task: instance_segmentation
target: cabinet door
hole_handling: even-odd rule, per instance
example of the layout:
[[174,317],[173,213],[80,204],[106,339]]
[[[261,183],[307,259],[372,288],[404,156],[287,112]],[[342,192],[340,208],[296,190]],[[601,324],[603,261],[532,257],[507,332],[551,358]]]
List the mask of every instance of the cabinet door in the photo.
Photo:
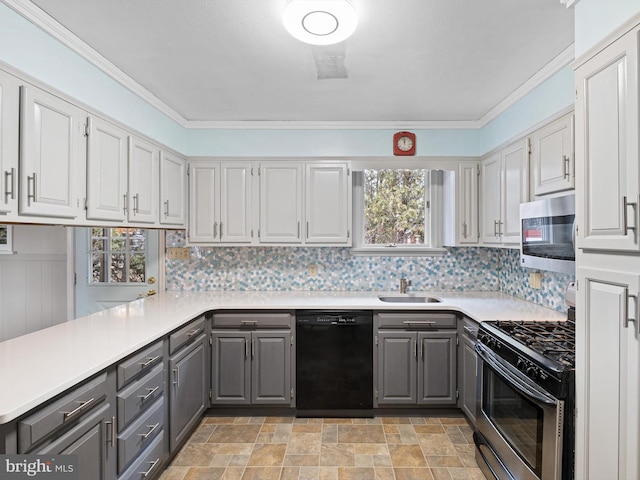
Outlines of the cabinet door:
[[205,349],[205,343],[206,335],[201,335],[194,343],[169,359],[169,363],[171,384],[169,390],[170,413],[169,417],[170,433],[170,451],[174,451],[191,433],[194,426],[199,422],[201,414],[204,412],[207,394],[207,385],[205,364],[206,360]]
[[463,340],[460,355],[461,366],[460,371],[460,379],[459,383],[461,391],[461,402],[460,407],[475,426],[476,418],[477,388],[477,354],[475,350],[475,340],[467,335],[463,335]]
[[457,400],[456,395],[456,341],[457,331],[422,332],[418,333],[419,356],[418,365],[418,404],[455,404]]
[[87,219],[94,220],[116,221],[121,222],[126,220],[126,214],[128,166],[128,135],[126,131],[98,117],[88,117],[87,194]]
[[221,242],[240,243],[251,243],[253,235],[252,224],[252,168],[251,163],[242,162],[221,163],[220,210],[220,238]]
[[314,243],[348,244],[350,239],[349,232],[349,179],[347,163],[342,164],[306,164],[306,183],[305,187],[306,195],[305,208],[306,220],[305,243]]
[[574,180],[573,129],[573,114],[566,115],[535,132],[530,136],[531,148],[531,168],[533,176],[533,192],[536,196],[570,189],[574,189]]
[[252,404],[270,404],[291,405],[291,331],[279,331],[259,332],[252,332],[252,368],[251,372],[252,380],[251,396]]
[[219,184],[218,174],[220,165],[216,163],[204,163],[202,164],[191,164],[189,172],[189,214],[188,237],[190,243],[208,243],[219,242]]
[[458,200],[459,236],[458,240],[460,244],[477,244],[479,239],[478,210],[478,167],[477,161],[470,163],[460,163],[458,171]]
[[638,209],[639,178],[638,171],[638,42],[636,32],[631,32],[601,52],[576,70],[576,157],[582,160],[576,163],[577,190],[576,207],[578,232],[576,240],[578,248],[614,250],[638,250]]
[[499,153],[498,153],[482,161],[481,170],[481,202],[482,224],[482,243],[500,243],[499,228],[499,223],[501,220],[501,191],[502,181],[501,158]]
[[225,331],[213,331],[212,336],[212,360],[211,364],[212,374],[212,393],[211,404],[234,404],[245,405],[250,404],[251,374],[250,352],[251,332]]
[[130,222],[154,224],[158,223],[159,183],[159,151],[156,146],[137,137],[129,136],[129,202],[128,209]]
[[520,203],[528,201],[528,141],[525,139],[511,145],[502,151],[502,166],[503,172],[501,193],[502,191],[502,204],[501,209],[502,213],[498,229],[502,243],[520,243]]
[[274,162],[267,164],[262,164],[259,171],[260,179],[260,230],[259,237],[260,243],[300,243],[302,238],[301,233],[302,211],[302,188],[301,165],[297,163]]
[[160,224],[182,226],[185,224],[186,198],[186,163],[184,159],[166,151],[160,151],[160,195],[161,205]]
[[18,122],[19,116],[19,86],[18,79],[4,72],[0,72],[0,176],[0,213],[17,213],[18,152],[19,126]]
[[94,412],[81,419],[78,425],[59,437],[39,451],[35,452],[40,455],[57,454],[77,455],[77,469],[74,473],[78,479],[110,480],[116,477],[115,466],[116,455],[115,448],[115,407],[107,403]]
[[20,104],[20,179],[19,210],[21,214],[71,218],[78,218],[83,212],[83,203],[80,198],[84,193],[86,165],[85,114],[82,110],[61,99],[35,87],[22,86]]
[[593,269],[579,268],[578,312],[584,311],[584,327],[576,330],[576,391],[577,395],[576,464],[576,478],[639,478],[640,464],[637,452],[639,448],[640,421],[637,404],[640,393],[638,378],[638,366],[640,362],[640,340],[638,336],[638,296],[640,292],[640,275],[628,273]]
[[377,376],[378,404],[417,404],[417,336],[416,332],[394,331],[380,331],[378,335],[378,372]]

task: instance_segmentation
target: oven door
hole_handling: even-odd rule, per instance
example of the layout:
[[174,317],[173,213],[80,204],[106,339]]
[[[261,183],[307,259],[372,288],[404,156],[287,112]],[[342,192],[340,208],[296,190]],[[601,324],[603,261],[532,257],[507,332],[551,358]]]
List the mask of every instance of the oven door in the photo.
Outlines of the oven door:
[[475,346],[480,358],[480,399],[477,420],[478,434],[476,440],[478,462],[488,478],[493,477],[502,480],[555,480],[561,478],[563,413],[564,402],[553,397],[512,366],[507,363],[484,345],[479,343]]

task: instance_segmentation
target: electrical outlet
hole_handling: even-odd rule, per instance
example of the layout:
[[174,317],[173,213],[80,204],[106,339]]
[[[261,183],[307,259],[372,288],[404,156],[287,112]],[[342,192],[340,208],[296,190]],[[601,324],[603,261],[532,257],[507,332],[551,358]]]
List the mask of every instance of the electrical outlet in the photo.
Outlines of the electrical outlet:
[[311,277],[316,277],[318,273],[318,265],[316,264],[309,264],[308,267],[308,275]]
[[190,247],[167,247],[167,258],[170,260],[190,260]]
[[538,272],[531,272],[530,275],[529,279],[530,287],[533,289],[541,289],[542,287],[542,273]]

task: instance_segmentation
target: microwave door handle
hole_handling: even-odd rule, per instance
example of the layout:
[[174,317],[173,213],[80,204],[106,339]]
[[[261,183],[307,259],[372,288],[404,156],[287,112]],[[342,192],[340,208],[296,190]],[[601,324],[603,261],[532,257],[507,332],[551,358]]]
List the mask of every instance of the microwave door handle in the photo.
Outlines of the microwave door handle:
[[486,348],[481,343],[476,343],[476,351],[481,358],[490,366],[495,373],[525,396],[539,403],[551,406],[556,406],[558,402],[555,398],[544,394],[527,384],[508,370],[501,360],[493,355],[489,355]]

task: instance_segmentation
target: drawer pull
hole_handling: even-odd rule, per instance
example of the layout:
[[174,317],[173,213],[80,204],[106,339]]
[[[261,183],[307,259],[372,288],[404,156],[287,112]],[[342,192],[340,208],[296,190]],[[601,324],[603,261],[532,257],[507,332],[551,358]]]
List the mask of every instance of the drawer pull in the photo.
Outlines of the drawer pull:
[[258,324],[258,321],[256,320],[242,320],[241,323],[241,325],[252,326],[254,326]]
[[147,361],[145,362],[141,362],[140,364],[143,369],[147,367],[153,363],[158,359],[161,357],[159,355],[154,357],[149,357]]
[[116,431],[115,422],[115,417],[111,417],[111,421],[105,422],[110,425],[110,433],[108,441],[112,447],[115,446],[115,429]]
[[187,337],[190,338],[195,335],[199,333],[200,331],[200,329],[198,328],[187,333]]
[[95,401],[95,398],[92,398],[86,401],[78,401],[75,403],[81,403],[78,407],[73,410],[69,412],[63,412],[64,416],[63,417],[65,421],[78,414],[85,408]]
[[159,458],[152,462],[147,462],[151,464],[151,465],[147,471],[145,472],[137,472],[140,474],[145,478],[149,475],[154,468],[159,462],[160,458]]
[[413,325],[433,325],[437,323],[434,321],[414,321],[406,320],[408,321],[403,321],[404,324]]
[[145,395],[138,395],[139,399],[140,397],[143,403],[146,400],[156,392],[159,388],[159,386],[154,387],[156,388],[148,388],[148,393]]
[[178,388],[179,388],[179,370],[180,369],[176,368],[174,370],[173,368],[174,378],[173,384]]
[[149,430],[147,433],[141,434],[137,434],[142,437],[143,440],[147,439],[155,430],[160,424],[161,423],[157,423],[154,425],[147,425],[147,428],[149,428]]

